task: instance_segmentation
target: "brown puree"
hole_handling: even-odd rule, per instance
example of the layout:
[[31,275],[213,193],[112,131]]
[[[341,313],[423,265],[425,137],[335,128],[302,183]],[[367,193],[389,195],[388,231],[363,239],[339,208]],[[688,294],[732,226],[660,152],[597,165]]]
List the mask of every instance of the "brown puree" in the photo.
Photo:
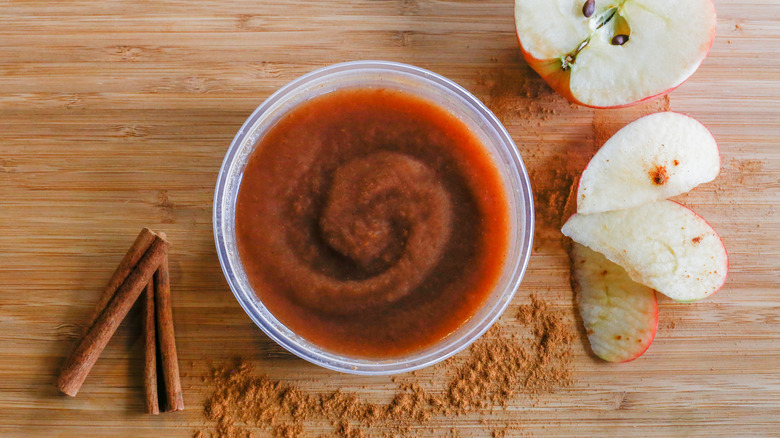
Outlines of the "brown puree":
[[237,200],[236,227],[239,255],[254,291],[275,317],[294,332],[325,349],[344,354],[368,357],[393,357],[424,348],[445,337],[474,315],[498,282],[506,258],[510,228],[506,195],[500,174],[486,149],[463,122],[433,103],[401,91],[366,88],[336,91],[306,102],[289,112],[260,140],[245,169]]

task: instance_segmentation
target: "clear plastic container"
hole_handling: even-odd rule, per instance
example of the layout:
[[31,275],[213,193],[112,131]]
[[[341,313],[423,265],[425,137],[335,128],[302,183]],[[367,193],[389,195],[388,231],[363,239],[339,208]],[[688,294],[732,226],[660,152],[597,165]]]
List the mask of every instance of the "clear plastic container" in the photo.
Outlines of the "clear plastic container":
[[[352,374],[383,375],[405,372],[425,367],[450,357],[468,346],[492,326],[509,304],[522,279],[531,253],[534,225],[533,199],[528,174],[512,140],[497,118],[477,98],[455,83],[430,71],[404,64],[381,61],[359,61],[337,64],[316,70],[285,85],[259,106],[246,121],[231,143],[218,176],[213,209],[213,223],[218,256],[227,281],[239,303],[254,322],[274,341],[297,356],[325,368]],[[246,164],[259,140],[281,117],[304,101],[339,89],[368,87],[396,89],[425,98],[447,109],[467,125],[475,133],[492,156],[502,177],[508,200],[511,224],[509,250],[502,275],[494,291],[472,317],[453,332],[432,346],[405,356],[379,360],[344,356],[327,351],[299,336],[277,320],[258,298],[248,280],[237,250],[235,227],[235,210],[237,196]]]

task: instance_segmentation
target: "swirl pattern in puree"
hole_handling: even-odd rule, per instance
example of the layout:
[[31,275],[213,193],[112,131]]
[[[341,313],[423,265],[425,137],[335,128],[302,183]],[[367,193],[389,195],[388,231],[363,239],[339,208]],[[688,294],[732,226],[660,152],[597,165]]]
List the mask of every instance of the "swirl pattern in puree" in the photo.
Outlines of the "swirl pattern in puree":
[[255,292],[277,319],[303,337],[333,352],[368,357],[392,357],[421,349],[443,338],[472,316],[497,284],[506,257],[509,230],[507,201],[501,178],[487,151],[465,125],[449,112],[426,100],[400,91],[380,89],[356,89],[333,92],[307,102],[289,112],[260,140],[245,169],[237,201],[236,228],[240,258]]

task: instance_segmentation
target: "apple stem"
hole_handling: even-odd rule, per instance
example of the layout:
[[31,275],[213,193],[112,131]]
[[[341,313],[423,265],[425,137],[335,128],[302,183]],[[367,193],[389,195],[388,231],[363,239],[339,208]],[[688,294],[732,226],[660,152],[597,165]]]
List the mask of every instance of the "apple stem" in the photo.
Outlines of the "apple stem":
[[[599,23],[596,28],[587,39],[586,39],[578,46],[576,50],[568,54],[561,59],[561,67],[564,72],[570,69],[576,61],[577,55],[588,45],[593,34],[600,29],[614,18],[618,11],[618,7],[611,7],[606,13],[601,15],[600,18]],[[588,1],[583,7],[583,13],[588,18],[587,11],[590,11],[587,6],[592,2]],[[595,8],[595,0],[593,3],[593,8]],[[628,38],[626,35],[626,42]]]
[[589,37],[581,43],[575,51],[566,55],[562,60],[562,68],[565,72],[567,70],[575,63],[577,55],[588,45],[590,41],[590,37]]

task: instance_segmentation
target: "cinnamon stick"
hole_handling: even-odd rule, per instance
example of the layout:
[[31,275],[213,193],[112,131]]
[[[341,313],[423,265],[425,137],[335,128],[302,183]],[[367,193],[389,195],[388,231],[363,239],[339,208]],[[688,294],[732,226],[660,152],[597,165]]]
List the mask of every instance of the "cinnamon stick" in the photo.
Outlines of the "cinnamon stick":
[[[166,396],[166,411],[179,411],[184,409],[174,332],[171,304],[168,259],[166,254],[154,275],[155,293],[155,310],[160,351],[164,384]],[[165,238],[165,233],[159,233],[160,237]]]
[[134,303],[138,298],[166,256],[169,243],[159,236],[155,236],[152,243],[117,290],[105,309],[100,315],[77,347],[66,361],[56,383],[57,388],[64,393],[74,397],[78,392],[86,377],[110,339]]
[[102,312],[103,312],[116,291],[126,279],[132,269],[138,262],[147,250],[154,239],[155,235],[149,228],[143,228],[136,238],[134,242],[125,255],[116,269],[95,306],[92,313],[87,322],[86,326],[91,327]]
[[152,279],[147,285],[144,294],[144,323],[145,355],[144,381],[145,395],[145,407],[147,413],[155,415],[159,414],[159,402],[157,376],[157,362],[155,306],[154,295],[154,283]]

